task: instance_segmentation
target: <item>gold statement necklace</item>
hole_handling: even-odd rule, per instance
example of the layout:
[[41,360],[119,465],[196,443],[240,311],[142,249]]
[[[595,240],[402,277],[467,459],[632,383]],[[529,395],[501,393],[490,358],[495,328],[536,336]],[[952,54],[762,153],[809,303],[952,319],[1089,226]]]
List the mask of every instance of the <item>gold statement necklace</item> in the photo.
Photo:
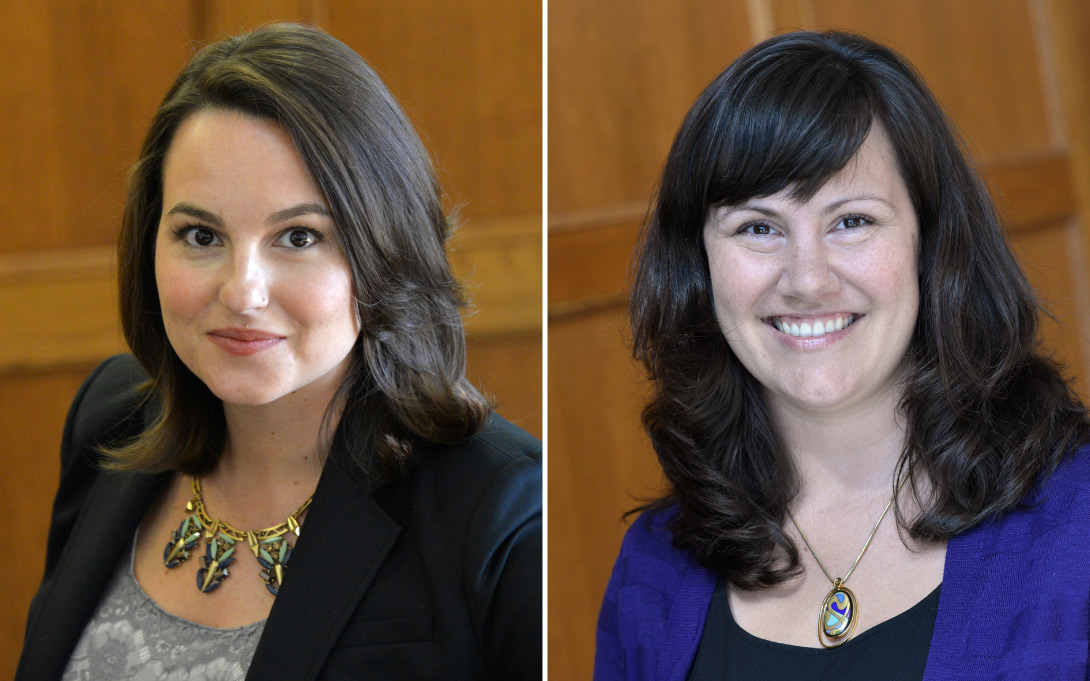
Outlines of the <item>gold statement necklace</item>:
[[833,583],[833,588],[826,596],[819,611],[818,628],[818,636],[820,644],[827,649],[837,647],[847,642],[854,632],[859,616],[858,600],[854,593],[844,585],[860,561],[876,533],[881,523],[891,506],[908,474],[902,477],[889,501],[878,518],[861,550],[847,573],[841,578],[833,578],[824,566],[789,510],[787,510],[789,518],[825,575]]
[[163,561],[166,568],[175,568],[188,559],[200,541],[203,532],[206,549],[196,576],[197,588],[204,593],[212,593],[229,575],[228,567],[235,561],[235,544],[245,540],[263,569],[260,573],[269,592],[276,597],[283,581],[286,566],[293,551],[286,539],[289,532],[300,535],[300,519],[313,501],[313,494],[281,524],[261,530],[240,530],[223,521],[211,517],[205,509],[199,479],[193,477],[193,497],[186,505],[186,510],[190,513],[173,533],[164,550]]

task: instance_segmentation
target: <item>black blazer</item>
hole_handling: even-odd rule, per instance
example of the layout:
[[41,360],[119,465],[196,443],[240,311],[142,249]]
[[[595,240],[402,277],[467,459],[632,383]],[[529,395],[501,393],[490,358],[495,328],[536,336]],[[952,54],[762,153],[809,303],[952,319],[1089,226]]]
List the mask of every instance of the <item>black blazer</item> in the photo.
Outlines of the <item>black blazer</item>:
[[[541,446],[537,440],[494,414],[483,432],[464,445],[433,448],[419,453],[419,464],[407,478],[373,489],[335,464],[336,449],[322,474],[286,578],[267,621],[248,672],[248,679],[541,679]],[[148,419],[133,389],[147,378],[131,356],[117,356],[101,364],[82,386],[68,415],[62,447],[62,473],[49,533],[45,578],[31,605],[17,681],[58,679],[118,564],[127,555],[135,530],[170,476],[105,472],[96,467],[95,446],[137,434]]]

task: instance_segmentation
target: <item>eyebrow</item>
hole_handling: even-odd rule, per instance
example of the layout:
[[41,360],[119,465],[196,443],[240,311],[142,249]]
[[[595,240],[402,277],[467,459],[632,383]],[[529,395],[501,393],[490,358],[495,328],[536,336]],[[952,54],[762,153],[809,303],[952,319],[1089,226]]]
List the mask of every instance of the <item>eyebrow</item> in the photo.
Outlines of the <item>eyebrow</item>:
[[[822,210],[822,214],[829,214],[836,211],[846,204],[858,201],[873,201],[881,203],[891,208],[895,208],[891,202],[878,196],[866,195],[857,195],[843,198],[828,204]],[[769,217],[776,218],[781,216],[780,212],[764,205],[751,203],[752,199],[736,206],[725,206],[728,214],[741,211],[749,211],[756,212]]]
[[222,222],[219,217],[212,213],[188,203],[182,202],[177,204],[167,212],[167,216],[178,214],[186,215],[209,223],[216,227],[222,227]]
[[329,210],[323,206],[314,202],[301,204],[274,213],[270,215],[266,222],[270,224],[280,223],[304,215],[315,214],[327,217],[331,217]]
[[847,197],[831,203],[826,206],[824,210],[826,214],[834,212],[845,204],[858,201],[872,201],[882,203],[890,208],[894,208],[893,204],[889,201],[879,196],[862,195]]
[[[331,217],[329,210],[320,204],[312,203],[303,203],[271,214],[265,221],[269,224],[277,224],[303,215],[316,214],[327,217]],[[222,221],[216,214],[185,202],[180,202],[170,209],[166,215],[183,214],[207,222],[216,227],[220,228],[224,225]]]

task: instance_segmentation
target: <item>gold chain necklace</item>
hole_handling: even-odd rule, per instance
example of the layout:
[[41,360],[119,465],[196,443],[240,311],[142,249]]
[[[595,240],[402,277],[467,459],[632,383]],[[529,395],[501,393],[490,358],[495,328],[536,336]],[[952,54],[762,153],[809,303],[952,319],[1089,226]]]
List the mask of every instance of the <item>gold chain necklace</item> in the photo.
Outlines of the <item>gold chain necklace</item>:
[[907,477],[907,472],[899,482],[894,493],[878,518],[861,550],[847,573],[841,578],[833,578],[822,563],[788,508],[787,512],[789,518],[825,575],[833,583],[833,588],[826,596],[819,611],[818,626],[818,636],[820,644],[827,649],[837,647],[847,642],[852,636],[858,620],[859,611],[857,599],[853,592],[844,585],[862,558]]
[[286,540],[288,531],[300,536],[300,519],[313,500],[313,494],[281,524],[261,530],[240,530],[223,521],[211,517],[205,509],[199,479],[193,477],[193,497],[185,506],[190,513],[173,533],[164,550],[163,561],[166,568],[174,568],[188,559],[200,540],[203,529],[206,549],[196,576],[197,586],[202,593],[212,593],[229,575],[228,567],[235,561],[235,543],[245,540],[263,569],[260,573],[270,594],[276,596],[283,581],[285,569],[293,550]]

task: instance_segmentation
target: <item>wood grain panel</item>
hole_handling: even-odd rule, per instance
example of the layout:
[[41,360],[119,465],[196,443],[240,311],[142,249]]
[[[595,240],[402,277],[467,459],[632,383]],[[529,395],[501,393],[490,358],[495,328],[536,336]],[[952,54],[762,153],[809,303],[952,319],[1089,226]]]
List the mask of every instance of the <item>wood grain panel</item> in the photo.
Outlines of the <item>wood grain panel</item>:
[[202,43],[214,42],[239,33],[256,28],[269,22],[298,22],[314,24],[320,24],[320,0],[194,0],[193,5],[198,21],[198,27]]
[[477,220],[539,212],[541,208],[541,31],[541,9],[533,3],[511,3],[500,0],[464,0],[442,3],[421,0],[391,3],[346,0],[192,0],[197,34],[202,42],[210,42],[279,20],[318,24],[361,54],[378,72],[404,108],[436,159],[443,186],[465,217]]
[[751,42],[743,0],[709,3],[663,3],[653,0],[594,2],[562,0],[549,2],[549,212],[592,209],[645,199],[652,191],[671,140],[686,110],[705,85]]
[[[631,203],[598,212],[559,214],[550,218],[549,247],[549,315],[555,315],[617,303],[625,294],[632,264],[632,254],[645,213],[643,204]],[[994,162],[985,166],[982,170],[1005,224],[1015,233],[1050,227],[1075,215],[1077,207],[1068,154],[1059,152],[1049,152],[1039,155]],[[1065,268],[1076,266],[1063,261]]]
[[1012,246],[1033,286],[1037,291],[1046,314],[1042,319],[1041,348],[1065,366],[1083,396],[1090,396],[1087,383],[1085,346],[1087,341],[1082,322],[1087,296],[1085,271],[1080,267],[1081,259],[1080,249],[1071,247],[1077,243],[1078,225],[1074,220],[1069,219],[1031,231],[1015,234]]
[[176,73],[191,54],[189,39],[192,32],[187,1],[175,0],[127,5],[123,11],[107,0],[5,4],[5,13],[14,12],[13,28],[0,46],[0,104],[4,125],[0,126],[0,148],[5,149],[0,168],[0,215],[4,215],[0,253],[111,244],[116,238],[126,172],[134,159],[149,116]]
[[394,3],[323,0],[323,17],[328,26],[336,26],[336,35],[355,49],[374,66],[397,97],[436,158],[442,182],[453,202],[462,206],[462,215],[469,221],[541,212],[542,80],[541,6],[536,3],[508,2],[504,0],[462,0],[458,2],[415,1]]
[[[1070,161],[1072,183],[1082,222],[1067,252],[1082,256],[1072,271],[1083,278],[1076,280],[1076,290],[1090,299],[1090,282],[1087,277],[1090,261],[1090,4],[1079,0],[1050,0],[1042,4],[1042,28],[1038,32],[1039,39],[1050,52],[1054,67],[1063,121],[1063,130]],[[1083,339],[1090,339],[1090,320],[1084,315],[1081,326]],[[1088,387],[1084,395],[1090,398],[1090,376],[1084,375],[1083,383]],[[1082,311],[1090,310],[1090,300],[1086,300],[1081,307]],[[1090,363],[1090,348],[1084,348],[1084,354]]]
[[495,399],[497,410],[507,419],[539,438],[543,437],[543,414],[541,406],[542,384],[542,334],[539,330],[532,333],[508,334],[501,337],[480,336],[470,333],[468,337],[467,376],[474,385]]
[[1077,207],[1067,153],[1058,152],[1007,160],[986,165],[983,171],[1004,222],[1015,231],[1025,231],[1076,215]]
[[542,247],[540,214],[510,219],[494,220],[466,226],[456,233],[449,247],[450,259],[456,276],[463,284],[472,304],[470,314],[465,319],[466,330],[470,335],[540,334],[542,326]]
[[[844,28],[876,38],[903,53],[922,74],[943,106],[964,133],[975,153],[983,160],[1053,150],[1055,143],[1054,119],[1050,115],[1034,31],[1034,15],[1027,0],[920,0],[912,3],[895,0],[813,0],[809,3],[815,24],[804,28]],[[790,27],[777,26],[779,32]]]
[[22,645],[27,613],[32,596],[36,592],[44,570],[46,537],[52,501],[59,477],[59,454],[63,424],[68,404],[93,365],[83,365],[55,371],[8,375],[0,382],[0,439],[3,443],[4,474],[0,477],[0,517],[4,517],[4,543],[0,555],[0,572],[4,577],[4,598],[0,599],[0,678],[12,679]]
[[549,677],[556,680],[587,679],[591,676],[596,618],[601,600],[626,524],[621,520],[622,513],[661,491],[661,471],[639,423],[639,412],[648,395],[639,369],[629,358],[624,342],[625,308],[617,306],[549,320],[549,549],[548,553],[549,597]]
[[624,289],[629,279],[633,253],[638,237],[642,216],[621,216],[587,228],[560,230],[551,230],[549,236],[549,315],[559,315],[591,307],[616,304],[624,294]]
[[90,364],[124,349],[119,327],[112,251],[107,249],[89,249],[4,257],[0,258],[0,318],[7,320],[0,330],[0,376],[15,370],[38,369],[76,364]]

